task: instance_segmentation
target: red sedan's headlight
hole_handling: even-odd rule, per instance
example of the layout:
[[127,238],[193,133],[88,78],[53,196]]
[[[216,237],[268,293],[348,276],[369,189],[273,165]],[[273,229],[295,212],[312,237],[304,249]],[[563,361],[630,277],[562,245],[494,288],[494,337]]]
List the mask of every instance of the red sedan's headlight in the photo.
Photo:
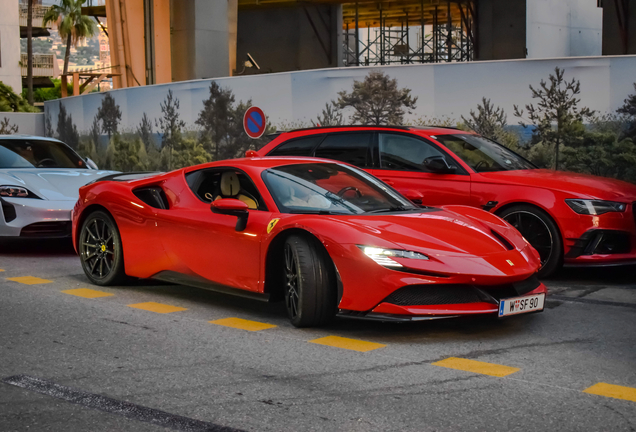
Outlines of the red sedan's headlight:
[[610,212],[624,212],[628,206],[624,203],[617,202],[598,200],[568,199],[564,200],[572,210],[579,214],[590,215],[601,215]]

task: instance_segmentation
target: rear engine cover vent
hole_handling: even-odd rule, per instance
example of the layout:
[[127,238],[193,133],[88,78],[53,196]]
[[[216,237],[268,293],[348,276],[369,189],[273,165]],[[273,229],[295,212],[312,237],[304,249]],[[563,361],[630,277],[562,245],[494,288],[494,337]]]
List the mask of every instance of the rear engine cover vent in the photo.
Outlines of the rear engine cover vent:
[[149,187],[144,187],[133,190],[133,194],[143,202],[152,207],[160,209],[169,209],[169,203],[163,189],[157,186],[151,186]]

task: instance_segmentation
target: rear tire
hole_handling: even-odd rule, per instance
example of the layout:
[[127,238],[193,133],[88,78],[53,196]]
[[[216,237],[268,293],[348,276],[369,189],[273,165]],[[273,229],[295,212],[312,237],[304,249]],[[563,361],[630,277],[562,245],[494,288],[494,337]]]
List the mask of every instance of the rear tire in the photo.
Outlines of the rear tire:
[[542,210],[530,205],[515,205],[504,210],[498,215],[515,227],[539,253],[541,257],[541,267],[538,273],[539,278],[543,278],[551,275],[562,266],[563,254],[563,243],[559,229],[556,224],[548,214]]
[[336,279],[333,264],[325,250],[314,240],[293,234],[284,242],[283,271],[285,283],[284,298],[289,319],[295,327],[307,327],[324,325],[333,319],[336,312]]
[[110,215],[102,211],[95,211],[88,216],[82,225],[79,238],[78,248],[83,269],[87,277],[93,284],[102,286],[115,285],[125,282],[126,276],[124,270],[123,252],[120,235],[115,222]]

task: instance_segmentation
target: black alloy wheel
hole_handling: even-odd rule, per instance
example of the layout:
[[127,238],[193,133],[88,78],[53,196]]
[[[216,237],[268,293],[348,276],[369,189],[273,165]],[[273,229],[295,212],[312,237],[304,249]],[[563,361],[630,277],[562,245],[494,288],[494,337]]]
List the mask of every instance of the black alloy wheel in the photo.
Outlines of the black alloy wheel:
[[79,250],[82,266],[86,275],[93,284],[100,285],[115,285],[125,280],[121,239],[115,223],[111,216],[101,211],[97,211],[90,214],[84,222],[79,235]]
[[335,270],[329,256],[315,240],[295,235],[291,235],[284,244],[284,300],[289,319],[295,327],[306,327],[323,325],[327,323],[334,317],[336,310],[336,285]]
[[538,273],[539,277],[546,277],[552,274],[561,266],[563,257],[563,248],[561,236],[558,228],[554,222],[546,213],[539,209],[529,205],[519,205],[508,208],[498,215],[516,228],[530,244],[536,249],[540,256],[541,263],[541,267]]

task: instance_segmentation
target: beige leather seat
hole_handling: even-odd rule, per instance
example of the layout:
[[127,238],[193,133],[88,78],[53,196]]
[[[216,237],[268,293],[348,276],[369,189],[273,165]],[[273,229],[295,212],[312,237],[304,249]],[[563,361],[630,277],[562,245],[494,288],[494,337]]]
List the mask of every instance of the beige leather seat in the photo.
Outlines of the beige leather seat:
[[257,209],[258,205],[256,199],[241,189],[239,178],[235,172],[227,171],[222,174],[220,182],[220,194],[215,197],[215,201],[222,198],[232,198],[237,199],[247,204],[250,209]]

